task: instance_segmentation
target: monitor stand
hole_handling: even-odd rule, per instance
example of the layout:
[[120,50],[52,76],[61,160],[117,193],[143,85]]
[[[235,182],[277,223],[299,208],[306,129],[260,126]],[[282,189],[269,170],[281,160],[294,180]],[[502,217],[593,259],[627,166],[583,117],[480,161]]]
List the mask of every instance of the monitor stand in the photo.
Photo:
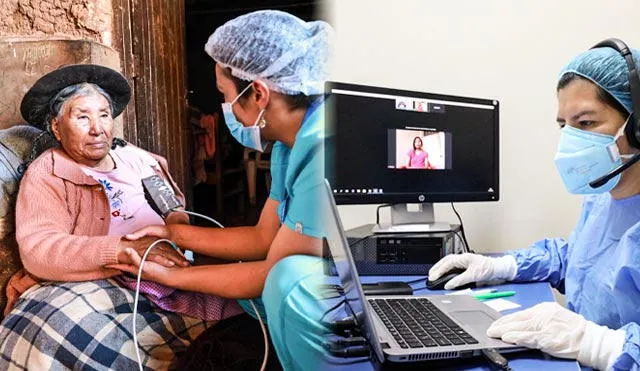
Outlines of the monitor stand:
[[391,225],[374,225],[372,232],[377,234],[384,233],[413,233],[436,232],[445,232],[451,230],[451,224],[444,222],[435,222],[434,217],[434,208],[432,203],[423,203],[419,204],[393,204],[391,207]]

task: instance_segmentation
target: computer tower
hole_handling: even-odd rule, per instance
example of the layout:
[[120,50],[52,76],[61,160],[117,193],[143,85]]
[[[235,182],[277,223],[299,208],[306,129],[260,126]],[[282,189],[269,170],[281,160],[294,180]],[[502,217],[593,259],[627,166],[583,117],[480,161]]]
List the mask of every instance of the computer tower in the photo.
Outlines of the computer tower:
[[444,256],[448,254],[464,252],[464,245],[461,240],[460,225],[452,225],[452,230],[447,232],[405,233],[381,234],[372,234],[373,225],[369,224],[346,231],[347,238],[359,275],[426,275],[431,266]]

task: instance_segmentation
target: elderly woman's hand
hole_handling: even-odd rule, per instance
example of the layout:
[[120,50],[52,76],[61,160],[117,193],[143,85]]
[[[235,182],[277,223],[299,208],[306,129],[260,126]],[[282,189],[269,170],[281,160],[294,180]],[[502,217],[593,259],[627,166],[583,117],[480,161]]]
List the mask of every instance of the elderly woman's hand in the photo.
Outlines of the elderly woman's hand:
[[[148,259],[148,260],[144,262],[144,266],[142,272],[141,279],[161,283],[159,284],[170,285],[170,279],[175,272],[185,268],[175,264],[173,267],[168,267],[157,263]],[[142,259],[136,250],[130,248],[126,248],[123,253],[128,255],[129,263],[108,265],[107,268],[115,269],[132,274],[137,275],[140,267],[142,263]]]
[[[159,243],[151,250],[147,258],[148,261],[155,262],[166,267],[181,266],[187,266],[190,264],[182,254],[167,243]],[[156,237],[147,236],[134,240],[129,240],[123,239],[120,243],[117,256],[118,264],[122,264],[129,265],[134,264],[130,254],[126,251],[130,249],[140,257],[142,257],[147,249],[153,242],[158,241]]]

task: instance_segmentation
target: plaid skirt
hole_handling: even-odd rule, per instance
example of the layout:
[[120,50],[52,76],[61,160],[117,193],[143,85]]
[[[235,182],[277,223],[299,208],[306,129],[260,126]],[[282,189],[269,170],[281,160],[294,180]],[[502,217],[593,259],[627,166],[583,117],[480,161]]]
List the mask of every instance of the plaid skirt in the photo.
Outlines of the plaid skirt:
[[[134,292],[121,286],[113,278],[88,282],[47,282],[32,287],[21,296],[13,310],[0,324],[0,370],[137,370],[137,364],[132,332],[133,304]],[[172,369],[177,359],[202,332],[215,323],[161,310],[156,307],[146,298],[140,295],[136,324],[140,352],[145,369],[154,370]]]

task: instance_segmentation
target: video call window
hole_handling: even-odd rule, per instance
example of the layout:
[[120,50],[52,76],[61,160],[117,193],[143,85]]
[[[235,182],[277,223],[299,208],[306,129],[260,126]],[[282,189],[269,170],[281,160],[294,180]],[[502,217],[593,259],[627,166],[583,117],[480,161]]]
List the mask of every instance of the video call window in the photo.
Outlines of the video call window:
[[451,169],[451,149],[447,147],[451,145],[450,134],[443,131],[438,131],[434,129],[422,128],[407,128],[403,129],[387,129],[388,141],[388,168],[392,169],[429,170],[438,170]]

